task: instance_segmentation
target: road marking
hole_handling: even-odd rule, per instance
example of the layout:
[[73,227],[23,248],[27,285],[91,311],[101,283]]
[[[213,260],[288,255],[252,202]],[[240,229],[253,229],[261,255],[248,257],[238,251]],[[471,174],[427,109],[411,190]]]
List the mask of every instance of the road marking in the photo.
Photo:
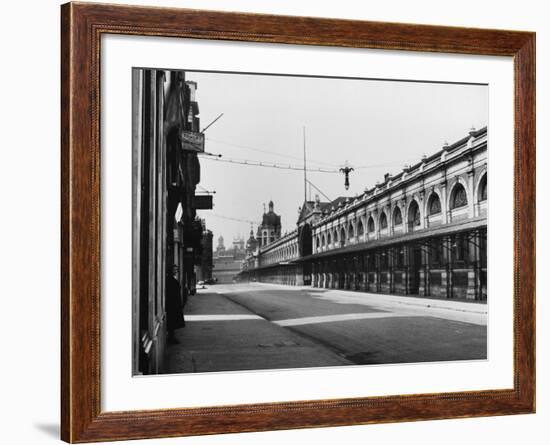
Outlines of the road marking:
[[204,321],[226,321],[249,320],[265,320],[264,318],[257,315],[243,314],[225,314],[221,315],[185,315],[185,322]]
[[409,317],[415,315],[405,314],[400,314],[385,312],[381,312],[379,313],[360,313],[342,314],[325,316],[307,317],[275,321],[272,322],[280,326],[296,326],[310,324],[333,322],[354,320],[369,319],[391,318],[398,317]]

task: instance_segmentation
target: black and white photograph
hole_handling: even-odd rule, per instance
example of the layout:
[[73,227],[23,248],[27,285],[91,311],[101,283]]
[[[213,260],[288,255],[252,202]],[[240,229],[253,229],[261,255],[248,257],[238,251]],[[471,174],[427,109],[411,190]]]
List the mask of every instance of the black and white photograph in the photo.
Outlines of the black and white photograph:
[[487,360],[487,321],[488,317],[487,258],[488,85],[407,79],[344,78],[300,75],[203,71],[149,68],[132,68],[132,228],[132,364],[133,376]]

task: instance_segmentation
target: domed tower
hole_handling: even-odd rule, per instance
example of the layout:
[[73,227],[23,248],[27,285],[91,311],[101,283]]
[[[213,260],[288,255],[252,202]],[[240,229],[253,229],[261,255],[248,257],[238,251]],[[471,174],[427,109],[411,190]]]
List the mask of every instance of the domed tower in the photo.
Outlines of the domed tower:
[[219,236],[218,239],[218,244],[216,250],[217,255],[219,256],[224,254],[226,249],[225,250],[224,240],[223,236]]
[[274,212],[274,204],[272,200],[268,203],[268,212],[263,214],[262,220],[262,224],[258,228],[258,237],[260,242],[260,246],[265,246],[274,241],[280,238],[281,234],[281,217]]
[[246,250],[247,254],[251,254],[252,253],[256,250],[258,243],[254,235],[253,229],[251,228],[249,237],[246,244]]

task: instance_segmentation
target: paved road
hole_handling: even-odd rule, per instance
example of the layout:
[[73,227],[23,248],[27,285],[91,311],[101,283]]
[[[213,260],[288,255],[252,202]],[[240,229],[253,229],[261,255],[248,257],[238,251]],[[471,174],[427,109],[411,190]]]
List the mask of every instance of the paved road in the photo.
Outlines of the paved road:
[[400,297],[335,290],[304,288],[253,283],[211,286],[191,298],[186,310],[187,327],[177,332],[181,344],[168,347],[168,372],[198,372],[309,367],[437,361],[486,359],[486,305],[482,304]]

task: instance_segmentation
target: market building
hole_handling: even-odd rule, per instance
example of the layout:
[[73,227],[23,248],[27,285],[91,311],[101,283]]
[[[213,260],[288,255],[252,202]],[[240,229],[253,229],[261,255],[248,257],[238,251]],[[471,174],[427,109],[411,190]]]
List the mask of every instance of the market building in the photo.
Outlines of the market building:
[[311,201],[303,202],[295,231],[265,243],[264,231],[259,231],[253,248],[249,249],[238,279],[327,288],[333,288],[390,294],[409,294],[432,297],[487,300],[487,127],[479,130],[472,129],[468,135],[453,144],[446,144],[437,152],[404,169],[395,175],[386,174],[381,182],[355,197],[341,197],[331,202]]

